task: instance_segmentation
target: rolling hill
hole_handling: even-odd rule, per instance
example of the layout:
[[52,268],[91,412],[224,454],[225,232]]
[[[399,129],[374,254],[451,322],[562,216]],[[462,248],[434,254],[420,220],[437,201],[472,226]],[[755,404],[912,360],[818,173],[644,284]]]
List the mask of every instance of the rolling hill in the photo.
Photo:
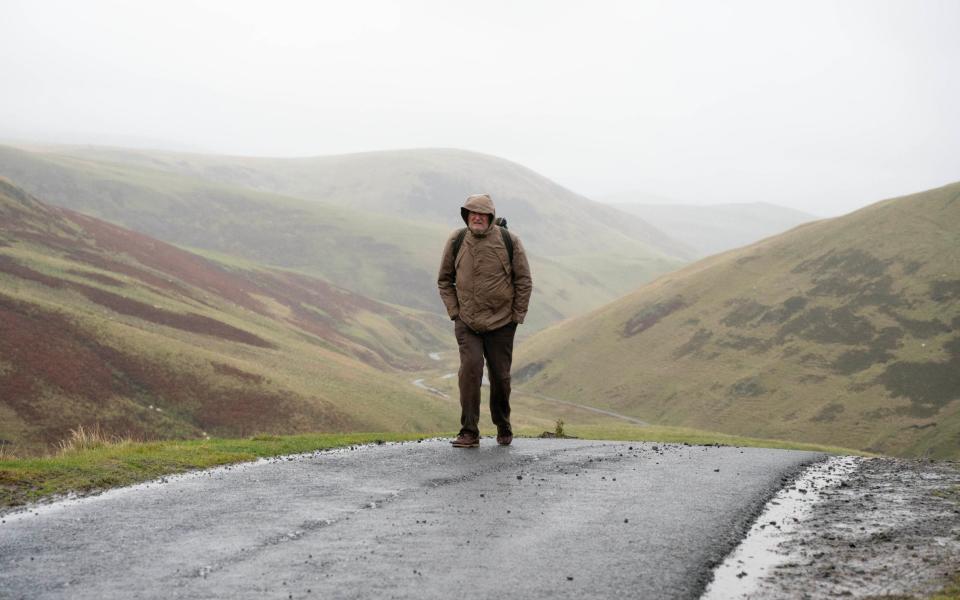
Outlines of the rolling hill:
[[447,228],[463,226],[457,209],[468,195],[481,192],[491,193],[501,216],[507,217],[511,226],[522,232],[525,244],[533,253],[552,258],[585,254],[610,253],[622,255],[691,258],[691,249],[639,218],[574,193],[526,167],[498,157],[463,150],[438,148],[384,151],[302,158],[238,157],[76,146],[72,147],[48,147],[50,153],[115,164],[126,164],[182,174],[209,181],[363,210],[372,213],[443,225]]
[[0,438],[21,450],[39,450],[64,437],[71,428],[98,423],[106,433],[154,438],[316,431],[433,431],[456,421],[456,404],[421,391],[410,384],[404,373],[427,366],[429,352],[450,346],[449,321],[434,314],[378,302],[298,272],[267,268],[237,260],[224,264],[77,212],[44,204],[7,180],[0,177]]
[[749,246],[705,259],[660,279],[605,307],[537,334],[519,349],[513,376],[523,390],[611,409],[660,424],[681,425],[745,435],[833,444],[899,455],[960,458],[960,183],[912,195],[883,201],[842,217],[810,223]]
[[764,238],[784,232],[797,226],[819,218],[803,212],[769,203],[751,203],[712,205],[648,204],[624,201],[627,196],[603,199],[620,210],[639,216],[663,232],[693,248],[699,258],[751,244]]
[[[178,245],[302,271],[371,297],[416,308],[442,312],[435,283],[439,253],[458,213],[460,190],[479,184],[479,173],[453,189],[440,184],[430,188],[422,210],[401,209],[415,204],[416,194],[425,194],[429,171],[416,171],[420,183],[410,184],[401,172],[406,154],[367,157],[349,169],[319,168],[334,159],[241,159],[104,150],[40,152],[0,146],[0,172],[50,203],[84,212]],[[606,303],[686,261],[654,247],[658,239],[669,248],[673,242],[640,220],[579,197],[512,163],[488,158],[506,170],[515,169],[548,190],[522,197],[505,194],[497,200],[500,211],[510,217],[511,227],[521,235],[530,254],[536,286],[526,332]],[[306,163],[289,178],[342,186],[322,199],[303,199],[262,190],[270,176],[282,181],[285,167]],[[446,216],[433,218],[428,208],[442,202]],[[433,154],[410,152],[420,162]],[[288,193],[293,183],[272,186]],[[237,166],[249,162],[258,168]]]

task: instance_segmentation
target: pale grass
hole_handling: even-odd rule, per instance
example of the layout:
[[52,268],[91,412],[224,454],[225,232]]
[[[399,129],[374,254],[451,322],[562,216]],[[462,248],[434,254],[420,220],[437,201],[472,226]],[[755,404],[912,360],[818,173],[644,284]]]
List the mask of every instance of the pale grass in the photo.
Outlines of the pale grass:
[[17,458],[17,457],[10,448],[8,444],[0,444],[0,461],[7,460],[13,460]]
[[70,436],[58,443],[59,453],[60,455],[86,450],[115,446],[124,446],[136,442],[133,438],[129,436],[108,435],[101,429],[99,422],[91,429],[84,428],[82,424],[70,431]]

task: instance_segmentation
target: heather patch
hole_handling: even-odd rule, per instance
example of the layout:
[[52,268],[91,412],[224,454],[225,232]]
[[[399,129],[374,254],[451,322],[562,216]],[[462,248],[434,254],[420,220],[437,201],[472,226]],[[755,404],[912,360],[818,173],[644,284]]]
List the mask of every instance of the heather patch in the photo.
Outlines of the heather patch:
[[743,298],[739,298],[730,302],[736,306],[720,322],[729,327],[743,327],[762,316],[771,308],[752,300]]
[[883,261],[860,249],[853,248],[839,251],[834,249],[816,258],[802,262],[791,271],[795,273],[811,272],[818,275],[841,275],[849,277],[856,277],[877,278],[883,275],[889,262]]
[[677,348],[673,354],[673,358],[681,358],[700,351],[713,336],[713,332],[703,328],[701,328],[686,342]]
[[832,403],[825,406],[815,415],[810,420],[813,422],[832,422],[841,414],[845,411],[845,407],[841,404],[837,403]]
[[891,311],[883,311],[887,314],[893,317],[903,329],[910,333],[913,337],[921,339],[928,339],[936,336],[940,334],[950,332],[951,328],[936,318],[929,320],[917,320],[902,316]]
[[524,382],[534,377],[546,367],[546,362],[530,362],[513,371],[512,378],[516,383]]
[[227,375],[250,383],[259,384],[263,383],[267,380],[263,376],[245,371],[227,364],[216,362],[211,362],[214,371],[220,374]]
[[878,363],[885,363],[895,357],[883,348],[873,347],[868,349],[859,349],[847,351],[838,357],[831,365],[832,370],[837,374],[850,375],[867,369]]
[[960,355],[957,350],[960,345],[960,338],[956,338],[948,343],[951,359],[944,362],[920,362],[900,361],[889,365],[876,381],[884,385],[892,396],[906,398],[911,401],[910,414],[924,417],[933,415],[945,405],[960,398]]
[[849,307],[842,307],[832,310],[825,307],[815,307],[800,314],[782,326],[777,335],[778,342],[783,343],[788,337],[792,335],[811,341],[821,343],[856,345],[864,345],[873,340],[876,330],[868,319],[858,316]]
[[719,339],[715,342],[718,346],[740,350],[749,350],[755,352],[763,352],[769,349],[771,345],[769,341],[759,338],[747,336],[743,336],[732,334]]
[[733,384],[729,389],[730,394],[734,396],[747,397],[753,397],[761,395],[768,391],[753,377],[749,377],[740,380]]
[[937,280],[930,283],[929,296],[933,301],[938,302],[954,301],[960,299],[960,280]]
[[623,337],[631,337],[640,333],[654,326],[662,319],[685,306],[682,298],[678,297],[665,302],[657,302],[651,305],[646,306],[635,314],[623,325],[622,334]]
[[805,297],[797,296],[793,296],[784,301],[780,307],[772,308],[763,315],[761,319],[761,323],[783,323],[807,306],[808,301]]
[[271,348],[275,346],[256,335],[211,318],[194,313],[178,313],[129,298],[98,288],[46,275],[18,263],[8,256],[0,256],[0,271],[57,289],[67,288],[81,293],[91,301],[119,313],[189,332],[201,334],[264,348]]

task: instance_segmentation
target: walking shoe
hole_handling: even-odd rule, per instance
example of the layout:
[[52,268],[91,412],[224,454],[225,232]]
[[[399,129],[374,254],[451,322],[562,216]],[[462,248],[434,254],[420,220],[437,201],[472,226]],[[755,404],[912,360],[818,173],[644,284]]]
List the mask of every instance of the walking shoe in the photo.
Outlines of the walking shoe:
[[479,437],[469,433],[460,433],[457,438],[451,441],[452,446],[456,448],[464,448],[479,447]]
[[504,434],[498,434],[496,440],[499,445],[504,446],[509,446],[512,442],[513,437],[511,433],[506,433]]

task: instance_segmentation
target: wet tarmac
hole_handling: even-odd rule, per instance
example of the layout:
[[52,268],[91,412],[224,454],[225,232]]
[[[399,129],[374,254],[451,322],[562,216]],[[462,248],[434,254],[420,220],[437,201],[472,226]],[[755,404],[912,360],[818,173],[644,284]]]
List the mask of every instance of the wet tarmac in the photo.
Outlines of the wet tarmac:
[[816,453],[761,449],[566,440],[517,439],[512,447],[500,447],[486,438],[479,449],[455,450],[444,440],[368,446],[265,461],[189,475],[4,515],[0,524],[0,597],[9,598],[444,598],[452,596],[538,598],[698,598],[719,562],[735,547],[770,497],[806,465],[823,458]]
[[763,512],[754,523],[745,538],[715,571],[713,580],[700,600],[727,600],[770,597],[759,593],[762,584],[776,577],[776,570],[786,562],[785,554],[779,549],[787,536],[803,530],[812,519],[814,510],[825,500],[826,491],[843,485],[859,465],[858,458],[850,456],[835,456],[809,467],[793,482],[780,490],[768,503]]

